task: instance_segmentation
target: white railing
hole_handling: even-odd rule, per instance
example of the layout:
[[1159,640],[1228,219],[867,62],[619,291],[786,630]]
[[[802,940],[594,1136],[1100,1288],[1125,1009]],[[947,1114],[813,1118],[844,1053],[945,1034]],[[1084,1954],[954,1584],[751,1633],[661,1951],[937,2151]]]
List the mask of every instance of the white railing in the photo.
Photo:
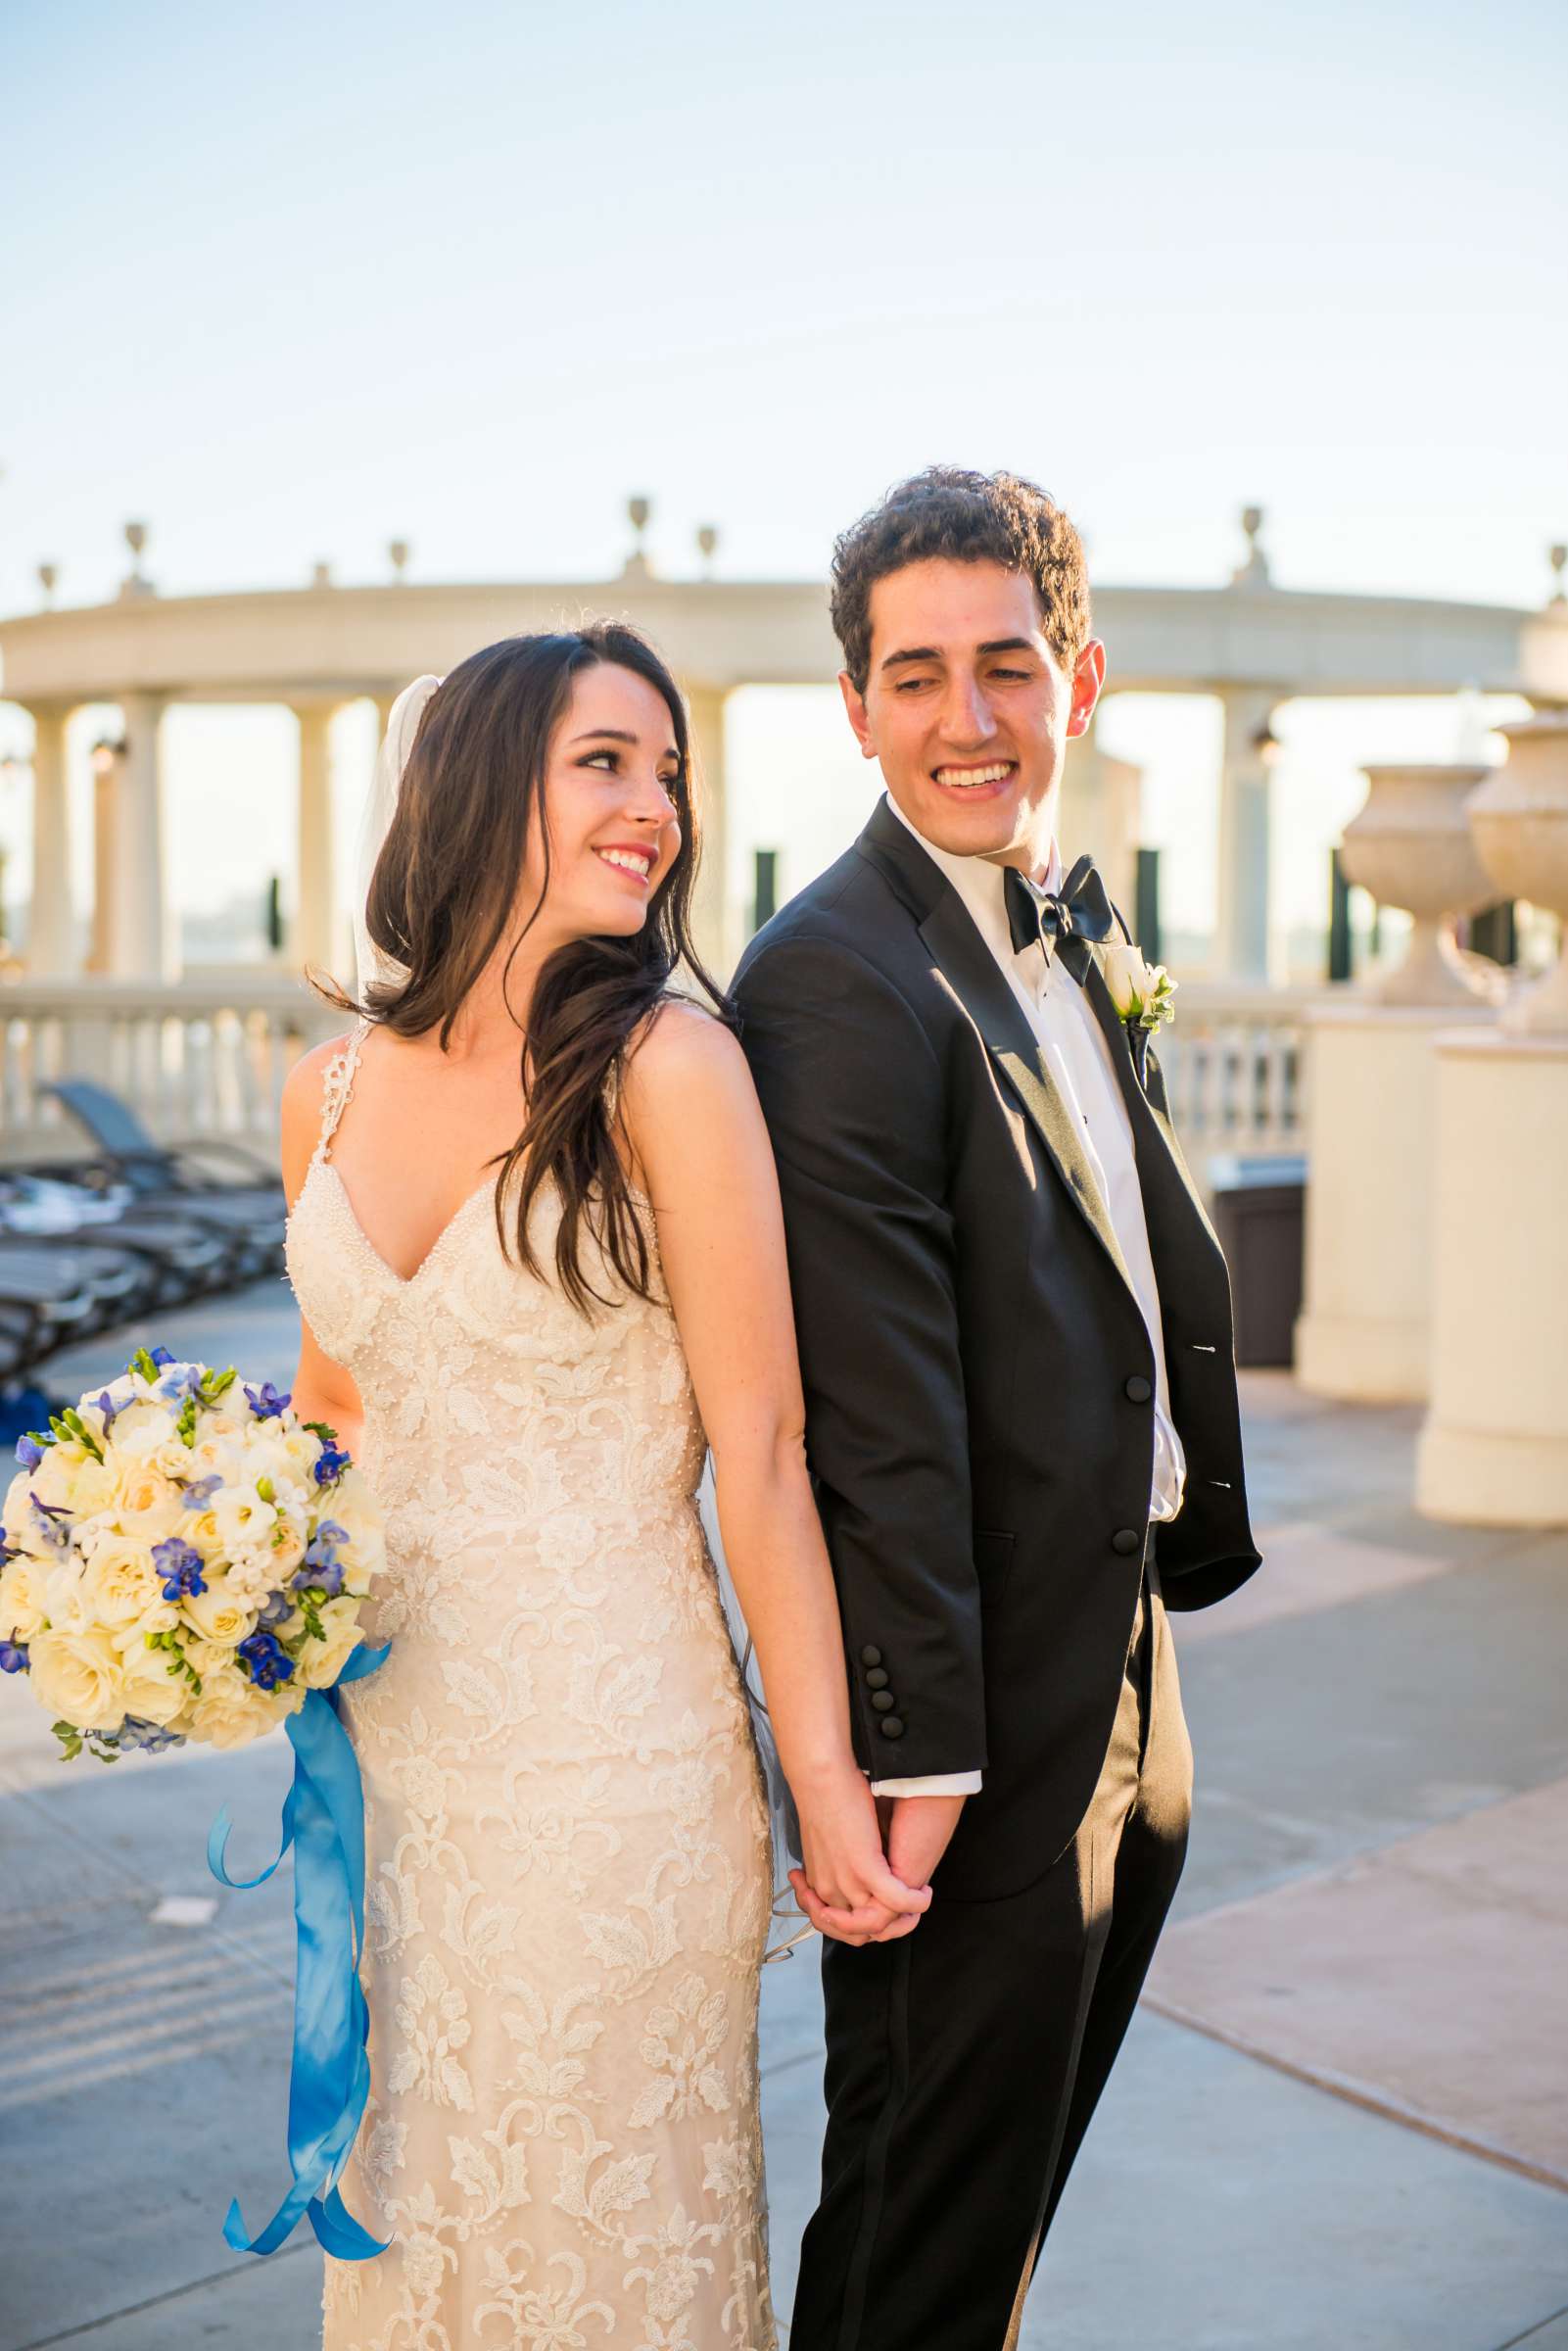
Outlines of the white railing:
[[[124,1097],[156,1134],[168,1141],[226,1136],[249,1139],[269,1153],[276,1145],[278,1096],[287,1071],[306,1047],[345,1027],[344,1017],[286,975],[261,972],[156,984],[89,980],[0,983],[0,1160],[76,1150],[81,1136],[45,1088],[57,1077],[89,1077]],[[1177,1125],[1196,1173],[1216,1152],[1288,1153],[1303,1148],[1307,1077],[1306,1011],[1327,991],[1191,981],[1179,985],[1175,1020],[1157,1044]]]
[[1173,1024],[1161,1032],[1156,1048],[1165,1076],[1173,1114],[1186,1153],[1196,1168],[1216,1153],[1286,1154],[1305,1149],[1308,1066],[1307,1011],[1330,992],[1322,986],[1272,987],[1218,982],[1190,982],[1178,985]]
[[276,1146],[279,1095],[289,1068],[309,1045],[343,1029],[346,1019],[286,974],[259,973],[158,984],[98,980],[0,983],[0,1161],[73,1154],[85,1146],[82,1132],[46,1089],[58,1078],[88,1078],[122,1096],[161,1140],[177,1141],[226,1137],[248,1140],[269,1156]]

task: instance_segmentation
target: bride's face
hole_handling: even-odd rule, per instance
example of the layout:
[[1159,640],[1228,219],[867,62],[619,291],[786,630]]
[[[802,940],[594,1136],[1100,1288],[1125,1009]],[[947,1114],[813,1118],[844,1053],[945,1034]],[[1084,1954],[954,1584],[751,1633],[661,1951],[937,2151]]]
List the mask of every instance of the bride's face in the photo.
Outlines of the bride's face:
[[549,836],[549,871],[546,890],[544,843],[537,822],[531,831],[520,895],[525,914],[545,899],[540,921],[552,944],[587,936],[633,935],[641,928],[652,900],[680,851],[681,832],[674,792],[682,771],[670,711],[660,692],[634,671],[601,662],[575,677],[570,701],[550,741],[544,787],[544,808]]

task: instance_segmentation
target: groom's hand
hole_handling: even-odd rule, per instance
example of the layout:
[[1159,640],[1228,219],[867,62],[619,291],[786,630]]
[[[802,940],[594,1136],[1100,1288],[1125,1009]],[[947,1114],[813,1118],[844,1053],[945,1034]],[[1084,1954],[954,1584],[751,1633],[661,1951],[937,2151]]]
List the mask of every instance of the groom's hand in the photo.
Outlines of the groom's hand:
[[961,1796],[921,1795],[878,1799],[879,1813],[885,1805],[884,1835],[888,1865],[895,1878],[912,1887],[928,1887],[958,1824],[966,1799]]

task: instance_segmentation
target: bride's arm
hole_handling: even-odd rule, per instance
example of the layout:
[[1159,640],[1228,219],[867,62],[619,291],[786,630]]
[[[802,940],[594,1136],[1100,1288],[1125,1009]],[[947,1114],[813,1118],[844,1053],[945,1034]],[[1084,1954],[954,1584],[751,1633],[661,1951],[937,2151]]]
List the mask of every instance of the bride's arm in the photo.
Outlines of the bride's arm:
[[[302,1420],[317,1420],[334,1427],[341,1444],[353,1455],[358,1452],[362,1431],[362,1403],[351,1374],[322,1351],[302,1315],[300,1355],[292,1390],[294,1409]],[[289,1073],[282,1091],[280,1156],[287,1204],[292,1213],[321,1130],[323,1071],[339,1045],[331,1040],[306,1054]]]
[[664,1275],[711,1453],[726,1559],[755,1644],[782,1761],[801,1814],[807,1881],[832,1918],[818,1920],[847,1941],[909,1930],[929,1896],[904,1888],[885,1866],[874,1799],[853,1755],[838,1604],[806,1466],[803,1407],[777,1178],[769,1141],[743,1054],[726,1028],[693,1008],[668,1007],[658,1015],[630,1058],[622,1099],[628,1140],[654,1206]]

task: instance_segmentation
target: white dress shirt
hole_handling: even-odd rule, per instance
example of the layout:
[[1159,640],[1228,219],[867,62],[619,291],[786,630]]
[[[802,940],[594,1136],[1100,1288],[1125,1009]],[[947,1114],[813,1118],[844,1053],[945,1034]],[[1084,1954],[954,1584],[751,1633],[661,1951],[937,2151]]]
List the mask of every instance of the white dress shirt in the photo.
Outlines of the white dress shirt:
[[[1085,1156],[1116,1233],[1151,1341],[1155,1366],[1154,1451],[1150,1522],[1172,1520],[1181,1509],[1186,1469],[1184,1453],[1170,1415],[1160,1300],[1150,1249],[1130,1119],[1113,1067],[1110,1043],[1082,987],[1057,956],[1049,964],[1038,940],[1015,952],[1007,911],[1003,868],[983,858],[955,856],[920,834],[889,794],[890,812],[912,833],[957,892],[1022,1009],[1039,1045],[1052,1082],[1080,1130]],[[872,1782],[878,1795],[973,1794],[982,1785],[979,1772]],[[1060,853],[1054,841],[1043,887],[1058,890],[1063,876]]]

